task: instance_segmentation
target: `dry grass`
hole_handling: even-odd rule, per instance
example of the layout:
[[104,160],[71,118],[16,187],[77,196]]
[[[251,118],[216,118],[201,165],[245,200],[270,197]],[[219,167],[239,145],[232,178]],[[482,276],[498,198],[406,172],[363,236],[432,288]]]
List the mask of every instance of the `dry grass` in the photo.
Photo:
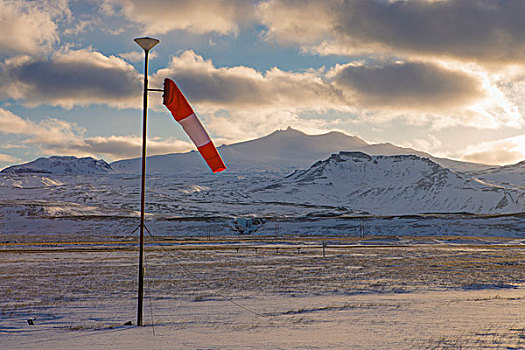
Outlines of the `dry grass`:
[[[305,247],[298,252],[294,247],[276,249],[271,247],[255,249],[251,246],[243,246],[238,250],[226,244],[221,247],[177,250],[158,245],[146,247],[146,294],[154,300],[173,300],[179,302],[199,303],[233,297],[238,300],[260,296],[344,296],[368,294],[384,295],[442,290],[494,289],[494,293],[489,296],[461,300],[462,303],[509,302],[522,301],[523,297],[500,296],[497,291],[525,287],[525,246],[433,246],[417,245],[406,247],[343,247],[330,244],[323,259],[321,246]],[[0,249],[0,318],[7,318],[76,303],[91,304],[111,302],[117,304],[122,300],[131,300],[136,296],[137,251],[112,245],[91,250],[79,250],[60,247],[44,250],[32,248],[24,252],[19,249]],[[525,324],[519,324],[509,327],[507,319],[505,323],[492,325],[480,330],[441,336],[422,342],[430,349],[525,349]],[[333,312],[355,312],[375,310],[379,313],[395,312],[401,306],[395,302],[348,302],[297,308],[290,307],[266,314],[269,318],[290,317],[290,322],[306,325]],[[98,321],[90,325],[82,323],[72,328],[76,330],[99,329],[106,322]],[[232,322],[223,326],[233,329],[259,326]]]

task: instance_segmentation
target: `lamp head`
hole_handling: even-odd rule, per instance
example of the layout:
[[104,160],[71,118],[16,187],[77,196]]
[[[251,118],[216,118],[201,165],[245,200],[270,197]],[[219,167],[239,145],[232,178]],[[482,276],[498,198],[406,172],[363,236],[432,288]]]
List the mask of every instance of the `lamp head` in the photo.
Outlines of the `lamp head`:
[[135,38],[134,41],[142,48],[146,51],[148,51],[161,42],[157,39],[152,38],[148,37],[143,37],[141,38]]

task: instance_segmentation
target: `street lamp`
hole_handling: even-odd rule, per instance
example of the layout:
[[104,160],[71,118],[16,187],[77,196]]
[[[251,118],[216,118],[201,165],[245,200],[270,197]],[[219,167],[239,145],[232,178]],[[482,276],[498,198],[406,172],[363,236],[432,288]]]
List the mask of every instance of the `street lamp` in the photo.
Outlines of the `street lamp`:
[[146,37],[136,38],[133,40],[144,50],[145,54],[144,79],[143,104],[143,132],[142,155],[142,172],[141,195],[141,206],[140,229],[139,267],[138,296],[137,325],[142,327],[143,323],[142,321],[143,301],[143,287],[144,271],[143,264],[144,228],[145,204],[145,187],[146,165],[146,146],[147,128],[148,86],[148,61],[149,51],[161,41],[157,39]]

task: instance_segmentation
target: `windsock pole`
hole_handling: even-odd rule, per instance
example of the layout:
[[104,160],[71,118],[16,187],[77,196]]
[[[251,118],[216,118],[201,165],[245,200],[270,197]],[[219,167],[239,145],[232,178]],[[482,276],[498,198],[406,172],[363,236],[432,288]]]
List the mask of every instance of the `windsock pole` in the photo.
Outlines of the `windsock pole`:
[[148,61],[149,51],[161,41],[157,39],[145,37],[133,39],[145,52],[144,79],[143,102],[143,132],[142,155],[141,209],[140,224],[138,288],[137,326],[142,326],[144,266],[143,267],[144,252],[145,204],[146,151],[148,94],[148,91],[163,92],[163,102],[171,112],[173,116],[183,127],[214,174],[227,169],[212,141],[202,125],[194,113],[191,107],[182,93],[173,81],[165,78],[164,89],[148,89]]
[[144,255],[144,235],[145,201],[145,188],[146,166],[146,150],[147,128],[148,87],[148,62],[149,50],[158,44],[159,40],[147,37],[134,39],[135,42],[144,49],[145,53],[144,78],[143,105],[143,126],[142,161],[141,201],[140,231],[139,248],[138,294],[137,319],[137,326],[143,326],[142,316],[143,308],[143,291],[144,269],[143,265]]

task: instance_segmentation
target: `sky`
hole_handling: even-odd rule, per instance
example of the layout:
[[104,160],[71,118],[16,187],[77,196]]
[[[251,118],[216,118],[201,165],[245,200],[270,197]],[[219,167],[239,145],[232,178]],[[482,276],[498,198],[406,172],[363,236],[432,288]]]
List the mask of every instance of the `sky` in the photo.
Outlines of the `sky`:
[[[132,39],[144,36],[157,37],[161,43],[150,51],[149,83],[151,88],[161,88],[164,78],[175,79],[217,145],[253,139],[290,126],[309,134],[325,133],[334,130],[357,136],[370,143],[387,142],[428,152],[432,155],[473,162],[502,165],[525,160],[525,20],[525,0],[268,0],[255,1],[243,0],[0,0],[0,168],[52,155],[92,156],[110,161],[141,156],[142,90],[145,53]],[[188,151],[193,149],[191,142],[163,105],[161,93],[151,92],[149,98],[148,155]]]

